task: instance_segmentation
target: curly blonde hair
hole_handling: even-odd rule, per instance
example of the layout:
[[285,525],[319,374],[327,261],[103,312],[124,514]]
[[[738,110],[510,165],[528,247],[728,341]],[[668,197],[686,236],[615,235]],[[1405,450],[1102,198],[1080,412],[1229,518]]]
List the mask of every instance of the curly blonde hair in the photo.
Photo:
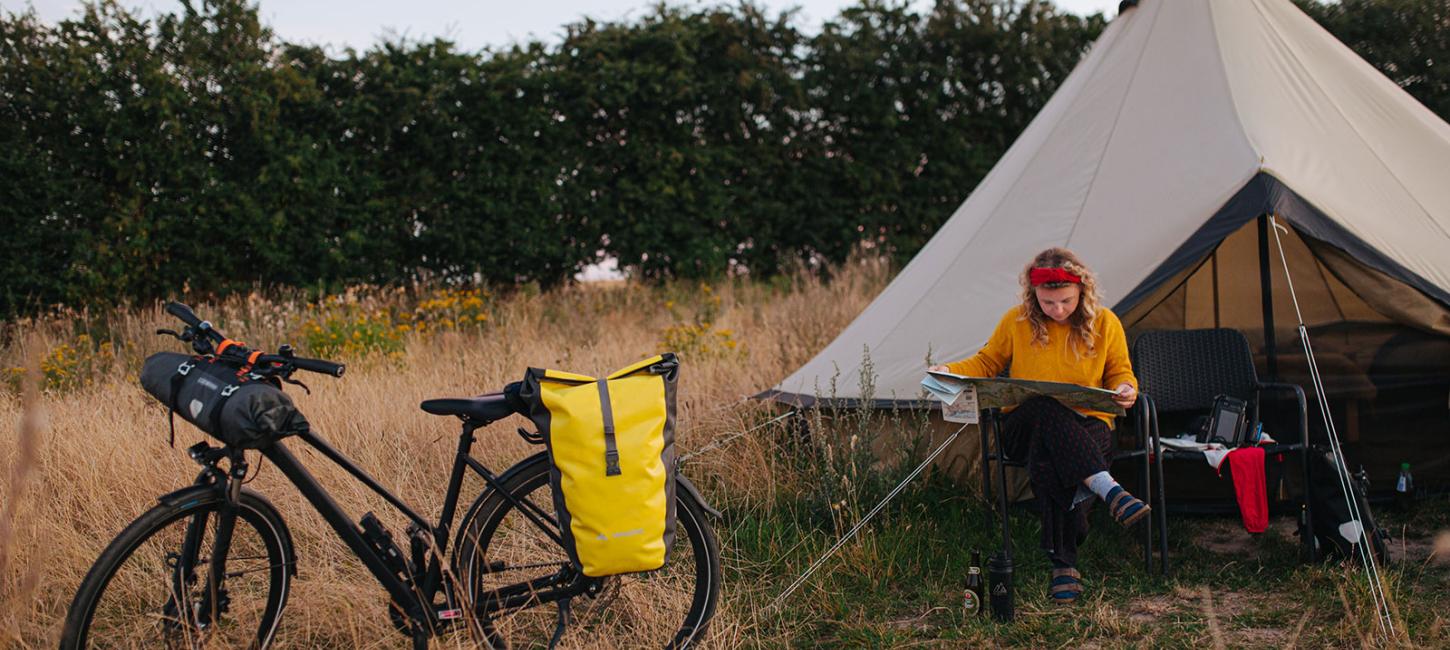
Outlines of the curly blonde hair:
[[[1054,247],[1040,252],[1023,270],[1019,279],[1022,289],[1021,318],[1027,321],[1033,333],[1034,344],[1047,345],[1049,341],[1047,323],[1052,319],[1044,313],[1036,298],[1035,289],[1030,283],[1029,274],[1033,268],[1060,268],[1080,277],[1081,294],[1077,308],[1067,319],[1070,326],[1069,345],[1076,356],[1093,356],[1096,350],[1095,322],[1101,308],[1096,275],[1072,252],[1066,248]],[[1064,282],[1051,282],[1039,286],[1047,288],[1061,288],[1073,284]]]

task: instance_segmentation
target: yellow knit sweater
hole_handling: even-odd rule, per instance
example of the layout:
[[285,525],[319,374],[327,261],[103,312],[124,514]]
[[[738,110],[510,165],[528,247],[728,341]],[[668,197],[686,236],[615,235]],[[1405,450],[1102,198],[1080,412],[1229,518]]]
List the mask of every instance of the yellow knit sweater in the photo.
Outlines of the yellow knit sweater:
[[[975,356],[946,365],[951,373],[975,377],[994,377],[1010,365],[1009,377],[1062,382],[1113,389],[1125,382],[1137,387],[1127,349],[1125,332],[1118,317],[1106,308],[1100,310],[1094,324],[1095,350],[1092,356],[1074,353],[1068,342],[1070,326],[1049,320],[1047,324],[1049,341],[1046,345],[1034,343],[1031,328],[1019,307],[1012,307],[1001,319],[986,345]],[[1114,417],[1106,412],[1078,409],[1084,415],[1100,418],[1111,426]]]

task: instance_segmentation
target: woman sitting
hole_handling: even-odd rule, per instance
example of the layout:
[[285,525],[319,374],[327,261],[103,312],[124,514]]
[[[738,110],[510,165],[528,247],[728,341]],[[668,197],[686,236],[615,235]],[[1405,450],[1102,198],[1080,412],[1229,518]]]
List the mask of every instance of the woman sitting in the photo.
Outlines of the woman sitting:
[[[1070,251],[1054,247],[1037,255],[1021,274],[1022,302],[1004,314],[986,345],[973,357],[929,369],[976,377],[995,377],[1008,367],[1012,378],[1052,381],[1115,389],[1114,402],[1126,409],[1137,400],[1137,384],[1128,355],[1124,330],[1117,316],[1100,304],[1095,275]],[[1082,594],[1081,576],[1077,570],[1077,548],[1087,533],[1087,514],[1094,495],[1106,502],[1115,521],[1130,527],[1148,515],[1149,505],[1127,493],[1109,474],[1112,413],[1067,407],[1051,397],[1038,396],[1009,411],[1003,424],[1004,444],[1009,457],[1025,459],[1042,518],[1042,545],[1052,564],[1051,598],[1060,605],[1075,602]]]

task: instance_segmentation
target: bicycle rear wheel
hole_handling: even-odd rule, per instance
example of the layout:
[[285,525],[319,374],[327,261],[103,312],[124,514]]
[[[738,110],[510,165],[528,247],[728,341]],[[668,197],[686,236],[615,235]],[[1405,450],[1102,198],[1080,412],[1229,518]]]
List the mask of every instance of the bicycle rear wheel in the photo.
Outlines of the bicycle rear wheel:
[[289,534],[274,508],[261,497],[247,490],[242,493],[231,541],[224,559],[224,579],[214,594],[208,586],[208,566],[215,554],[217,529],[223,500],[213,488],[198,488],[152,508],[132,523],[105,549],[84,579],[67,615],[61,642],[61,648],[162,647],[265,647],[274,636],[293,573],[294,557]]
[[[565,642],[583,647],[684,648],[699,642],[716,608],[721,584],[718,543],[701,506],[684,489],[676,492],[676,530],[667,565],[655,571],[604,578],[596,589],[571,599],[572,619]],[[502,587],[543,580],[570,564],[567,552],[507,499],[490,491],[462,524],[454,561],[459,578],[474,603],[480,594]],[[553,602],[482,614],[482,623],[493,644],[504,647],[535,644],[551,638],[557,621],[558,605]],[[540,456],[525,461],[503,487],[520,502],[527,500],[552,519],[554,494],[548,480],[547,458]]]

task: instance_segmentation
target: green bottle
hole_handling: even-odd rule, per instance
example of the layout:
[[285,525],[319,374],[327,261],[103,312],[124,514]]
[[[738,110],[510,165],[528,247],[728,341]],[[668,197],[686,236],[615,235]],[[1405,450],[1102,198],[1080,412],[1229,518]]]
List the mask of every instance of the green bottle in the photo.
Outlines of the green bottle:
[[982,605],[985,593],[983,580],[981,572],[980,551],[973,551],[972,559],[963,588],[963,605],[964,611],[968,618],[978,616],[983,610]]

